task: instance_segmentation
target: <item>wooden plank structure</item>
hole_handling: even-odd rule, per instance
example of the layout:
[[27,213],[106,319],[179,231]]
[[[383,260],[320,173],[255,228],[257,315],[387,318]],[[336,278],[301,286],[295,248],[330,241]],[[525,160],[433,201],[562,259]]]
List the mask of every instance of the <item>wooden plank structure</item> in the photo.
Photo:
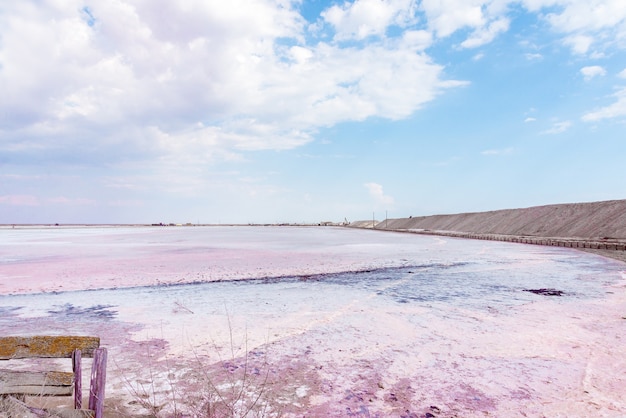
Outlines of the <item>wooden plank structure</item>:
[[[80,336],[34,336],[32,337],[0,337],[0,362],[4,360],[36,358],[70,358],[72,365],[72,372],[54,370],[39,372],[0,369],[0,396],[3,407],[19,411],[16,415],[30,417],[52,416],[68,418],[81,417],[103,418],[107,355],[107,348],[100,348],[100,337]],[[28,406],[24,402],[26,396],[71,396],[74,395],[74,409],[58,409],[46,411]],[[91,373],[88,409],[82,409],[82,357],[93,358]]]

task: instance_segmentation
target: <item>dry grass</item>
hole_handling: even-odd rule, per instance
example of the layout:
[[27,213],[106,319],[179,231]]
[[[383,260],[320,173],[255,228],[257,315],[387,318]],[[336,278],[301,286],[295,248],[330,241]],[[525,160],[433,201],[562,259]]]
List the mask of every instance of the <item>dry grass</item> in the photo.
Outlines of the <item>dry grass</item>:
[[265,352],[248,349],[246,331],[240,343],[236,343],[230,319],[227,314],[229,334],[229,348],[226,358],[222,358],[220,349],[214,341],[212,351],[217,360],[199,354],[192,348],[193,357],[185,363],[175,363],[167,358],[158,361],[154,359],[150,352],[146,352],[147,364],[143,370],[145,374],[134,379],[124,378],[126,388],[133,399],[132,403],[140,416],[156,418],[259,418],[268,417],[277,418],[281,416],[282,405],[274,391],[277,382],[270,378],[270,366]]

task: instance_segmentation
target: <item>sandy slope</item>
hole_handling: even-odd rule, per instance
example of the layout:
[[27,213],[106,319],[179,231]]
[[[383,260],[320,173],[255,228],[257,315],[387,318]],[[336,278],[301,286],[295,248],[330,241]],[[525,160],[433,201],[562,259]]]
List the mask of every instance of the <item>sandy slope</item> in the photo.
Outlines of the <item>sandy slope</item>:
[[[391,219],[377,223],[376,228],[399,229],[425,229],[490,234],[519,235],[550,237],[602,238],[606,237],[626,239],[626,200],[614,200],[599,202],[548,205],[526,208],[501,210],[485,212],[427,216],[395,219]],[[362,221],[366,225],[371,225],[373,221]]]

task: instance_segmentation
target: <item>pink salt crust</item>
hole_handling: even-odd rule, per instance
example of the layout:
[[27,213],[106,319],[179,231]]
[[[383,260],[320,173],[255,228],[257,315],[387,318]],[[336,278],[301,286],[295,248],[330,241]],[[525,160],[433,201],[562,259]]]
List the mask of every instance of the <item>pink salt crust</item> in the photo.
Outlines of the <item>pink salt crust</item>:
[[[384,266],[387,254],[373,255],[368,252],[365,256],[357,250],[326,248],[322,245],[313,249],[297,247],[286,247],[263,249],[261,245],[253,244],[248,247],[226,248],[191,244],[187,246],[166,242],[149,243],[144,241],[118,246],[119,235],[104,235],[98,239],[98,246],[89,240],[85,246],[81,245],[81,240],[66,242],[61,238],[39,242],[34,239],[35,244],[10,248],[7,252],[17,260],[7,264],[0,264],[0,295],[96,289],[110,289],[141,286],[165,285],[272,277],[299,276],[361,270]],[[45,257],[36,257],[40,253],[44,253]]]

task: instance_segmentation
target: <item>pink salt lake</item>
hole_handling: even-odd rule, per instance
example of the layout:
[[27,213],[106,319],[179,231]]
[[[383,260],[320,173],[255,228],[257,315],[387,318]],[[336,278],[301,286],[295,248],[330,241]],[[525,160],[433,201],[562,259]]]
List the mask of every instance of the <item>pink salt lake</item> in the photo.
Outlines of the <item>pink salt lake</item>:
[[[163,416],[185,407],[184,393],[202,393],[197,369],[236,376],[242,370],[252,370],[249,381],[257,374],[269,389],[249,388],[267,416],[473,417],[477,416],[626,417],[626,264],[569,249],[325,227],[222,227],[1,228],[0,235],[0,332],[4,335],[77,333],[99,335],[111,354],[107,392],[108,410],[143,411],[136,398],[150,380],[149,399],[160,406]],[[562,296],[536,295],[525,290],[545,288],[561,290]]]

